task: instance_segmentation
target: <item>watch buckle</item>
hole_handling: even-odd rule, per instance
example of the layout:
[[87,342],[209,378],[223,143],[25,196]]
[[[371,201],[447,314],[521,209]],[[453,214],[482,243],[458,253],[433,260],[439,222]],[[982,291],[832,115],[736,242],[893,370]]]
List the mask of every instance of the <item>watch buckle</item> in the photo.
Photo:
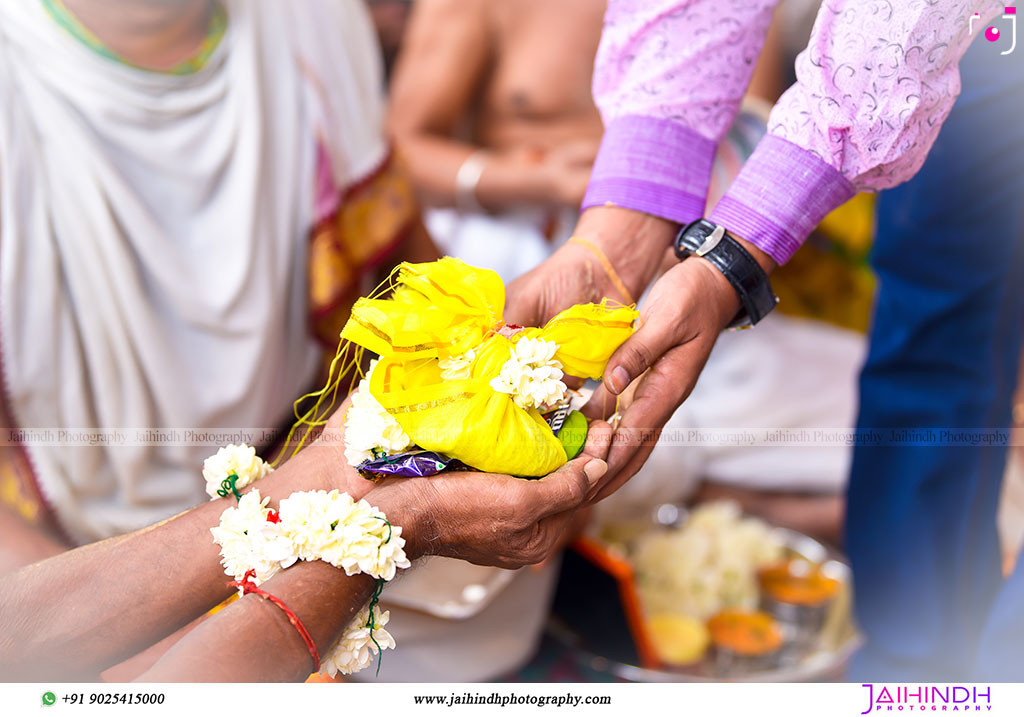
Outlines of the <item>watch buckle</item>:
[[723,226],[719,225],[713,231],[696,250],[694,254],[700,258],[711,251],[718,245],[725,235],[725,230]]

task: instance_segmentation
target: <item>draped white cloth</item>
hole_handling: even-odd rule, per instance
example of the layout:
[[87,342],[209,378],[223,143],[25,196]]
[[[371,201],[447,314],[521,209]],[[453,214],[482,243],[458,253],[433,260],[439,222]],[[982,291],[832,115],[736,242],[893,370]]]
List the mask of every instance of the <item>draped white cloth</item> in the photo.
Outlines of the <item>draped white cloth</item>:
[[132,68],[95,53],[57,25],[36,0],[0,3],[0,330],[5,384],[12,421],[22,428],[127,428],[127,446],[28,445],[31,461],[43,492],[72,538],[85,542],[145,526],[204,500],[201,466],[210,446],[133,444],[134,429],[158,427],[197,429],[278,426],[315,376],[318,355],[307,322],[306,243],[313,220],[317,141],[326,149],[338,188],[360,180],[384,160],[387,149],[382,135],[379,57],[369,19],[359,0],[304,0],[300,2],[227,1],[228,29],[208,63],[193,75],[177,76]]

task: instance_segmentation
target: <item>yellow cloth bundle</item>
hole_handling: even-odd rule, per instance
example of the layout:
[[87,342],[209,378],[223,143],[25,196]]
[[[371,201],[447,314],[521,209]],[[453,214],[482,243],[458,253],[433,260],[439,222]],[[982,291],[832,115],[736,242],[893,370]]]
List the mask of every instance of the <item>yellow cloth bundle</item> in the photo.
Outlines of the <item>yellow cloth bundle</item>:
[[[448,257],[432,263],[402,264],[391,299],[359,299],[340,337],[381,355],[369,383],[369,391],[419,447],[451,456],[481,471],[534,477],[546,475],[567,462],[565,450],[536,406],[524,407],[512,393],[502,392],[492,385],[508,362],[516,360],[516,345],[525,339],[556,343],[553,358],[569,376],[599,379],[610,356],[632,333],[637,313],[633,308],[602,303],[575,306],[557,315],[542,328],[510,329],[503,324],[504,287],[498,275]],[[457,375],[442,376],[448,366],[459,364]]]

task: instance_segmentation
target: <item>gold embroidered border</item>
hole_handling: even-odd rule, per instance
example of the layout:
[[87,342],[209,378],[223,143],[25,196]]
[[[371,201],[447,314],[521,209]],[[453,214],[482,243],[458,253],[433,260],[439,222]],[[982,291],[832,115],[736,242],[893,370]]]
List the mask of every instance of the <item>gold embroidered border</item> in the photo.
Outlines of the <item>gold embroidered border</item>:
[[476,394],[469,392],[464,392],[439,399],[413,404],[386,409],[391,414],[397,414],[417,412],[447,405],[473,397]]
[[369,332],[388,343],[395,352],[413,352],[440,348],[443,344],[439,342],[434,342],[409,346],[396,346],[391,337],[377,327],[373,325],[352,316],[354,322]]

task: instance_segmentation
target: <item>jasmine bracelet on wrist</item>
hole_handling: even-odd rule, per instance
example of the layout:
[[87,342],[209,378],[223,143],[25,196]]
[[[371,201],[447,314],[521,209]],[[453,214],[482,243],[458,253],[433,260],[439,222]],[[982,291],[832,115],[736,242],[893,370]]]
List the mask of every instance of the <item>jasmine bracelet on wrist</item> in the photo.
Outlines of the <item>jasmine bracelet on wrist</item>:
[[[392,525],[384,514],[364,500],[355,501],[351,496],[338,490],[297,492],[282,500],[276,511],[268,507],[269,497],[262,497],[257,487],[240,496],[236,488],[246,486],[270,472],[269,466],[256,457],[254,449],[243,445],[225,447],[204,463],[204,475],[211,498],[235,496],[238,504],[223,511],[218,527],[210,528],[214,541],[220,548],[221,562],[239,593],[260,592],[258,586],[299,561],[321,560],[344,570],[347,575],[366,574],[376,579],[378,584],[369,604],[360,611],[321,660],[314,644],[310,649],[316,668],[332,676],[356,672],[370,665],[373,655],[395,646],[395,641],[385,628],[390,614],[380,611],[377,604],[384,583],[393,579],[397,571],[411,566],[405,553],[401,527]],[[310,639],[296,616],[277,600],[309,647]]]
[[217,453],[204,461],[202,472],[206,483],[206,491],[212,500],[233,495],[237,502],[242,497],[239,490],[264,477],[274,470],[271,466],[256,455],[256,449],[243,443],[238,445],[232,444],[219,449]]
[[412,565],[405,554],[401,527],[391,525],[386,516],[364,500],[354,501],[347,493],[322,491],[298,492],[281,501],[277,512],[268,507],[269,498],[263,498],[255,488],[240,498],[237,506],[223,511],[219,526],[211,529],[215,543],[219,545],[225,572],[234,578],[234,584],[244,591],[246,581],[256,587],[299,561],[321,560],[344,570],[349,575],[366,574],[378,580],[378,587],[370,603],[351,622],[323,659],[321,667],[331,676],[356,672],[369,665],[373,655],[395,646],[395,641],[385,629],[390,614],[379,610],[377,603],[383,583],[392,580],[398,570]]

